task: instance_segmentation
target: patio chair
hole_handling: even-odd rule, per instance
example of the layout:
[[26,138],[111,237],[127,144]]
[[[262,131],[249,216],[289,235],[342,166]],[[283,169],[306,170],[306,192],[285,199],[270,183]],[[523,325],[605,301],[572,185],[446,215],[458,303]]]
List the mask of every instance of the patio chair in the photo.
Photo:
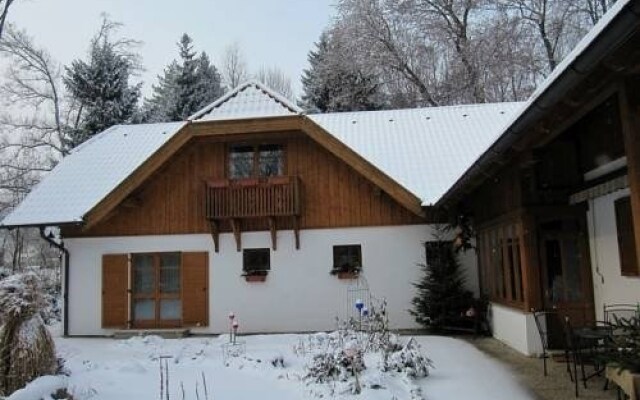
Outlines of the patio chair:
[[[576,337],[569,317],[565,316],[563,325],[565,341],[565,350],[567,366],[567,370],[571,380],[575,386],[575,394],[576,398],[579,397],[579,381],[577,373],[578,365],[581,367],[583,378],[585,377],[584,369],[584,365],[582,362],[582,355],[581,346]],[[583,381],[586,389],[586,381],[583,379]],[[571,368],[573,368],[573,372],[572,374]]]
[[627,304],[620,303],[616,304],[603,304],[603,318],[605,323],[611,324],[615,324],[617,319],[626,319],[634,317],[640,317],[640,304]]
[[549,349],[549,334],[550,318],[557,318],[557,311],[536,311],[532,309],[534,319],[539,335],[543,351],[542,353],[543,365],[543,371],[545,378],[548,374],[547,369],[547,359],[550,358]]

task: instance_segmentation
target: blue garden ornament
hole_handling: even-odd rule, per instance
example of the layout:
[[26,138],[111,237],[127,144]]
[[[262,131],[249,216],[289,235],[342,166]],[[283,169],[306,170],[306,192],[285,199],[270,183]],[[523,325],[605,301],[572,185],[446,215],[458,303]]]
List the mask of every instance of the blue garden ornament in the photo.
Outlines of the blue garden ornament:
[[361,311],[362,316],[367,317],[369,315],[369,311],[367,307],[363,307]]
[[360,313],[364,306],[364,302],[360,299],[357,299],[355,303],[355,307]]

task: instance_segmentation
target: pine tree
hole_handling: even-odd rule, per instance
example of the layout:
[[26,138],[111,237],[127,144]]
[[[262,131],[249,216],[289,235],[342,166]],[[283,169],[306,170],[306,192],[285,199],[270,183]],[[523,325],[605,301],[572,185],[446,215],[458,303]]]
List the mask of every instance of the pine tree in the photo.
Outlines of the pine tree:
[[212,65],[207,54],[203,52],[198,56],[193,49],[193,40],[185,33],[178,44],[180,61],[175,60],[165,68],[163,75],[158,77],[158,84],[153,86],[153,96],[145,101],[143,119],[151,122],[183,120],[225,93],[221,83],[221,78],[216,67]]
[[311,112],[367,111],[383,108],[382,97],[376,77],[361,70],[344,60],[336,49],[340,45],[328,33],[324,32],[316,44],[316,49],[311,51],[308,56],[309,68],[303,71],[302,82],[304,92],[301,98],[300,106]]
[[70,136],[70,143],[65,143],[70,147],[74,147],[96,134],[115,124],[129,122],[137,110],[137,105],[140,94],[141,84],[131,84],[130,79],[137,66],[131,54],[123,52],[121,48],[122,42],[110,40],[110,33],[117,25],[105,20],[99,34],[92,40],[88,60],[75,60],[65,70],[64,83],[74,100],[79,103],[80,111],[80,122],[74,132]]
[[435,241],[426,243],[426,263],[420,265],[423,272],[423,276],[420,281],[414,284],[417,290],[417,294],[412,301],[413,309],[409,311],[415,318],[418,323],[432,330],[437,331],[447,326],[455,325],[462,315],[472,304],[472,294],[464,288],[465,281],[461,271],[457,253],[451,241],[443,240],[443,232],[437,232]]

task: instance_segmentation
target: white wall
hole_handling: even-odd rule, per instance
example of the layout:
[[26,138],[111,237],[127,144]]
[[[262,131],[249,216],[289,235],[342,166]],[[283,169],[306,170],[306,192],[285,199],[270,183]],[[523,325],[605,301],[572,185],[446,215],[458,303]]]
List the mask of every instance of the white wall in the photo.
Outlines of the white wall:
[[[104,335],[112,332],[101,328],[101,254],[164,251],[210,251],[210,326],[203,331],[214,333],[226,332],[228,326],[227,314],[232,310],[237,314],[243,332],[278,332],[334,329],[336,315],[346,315],[346,297],[349,280],[340,280],[329,274],[332,264],[332,246],[343,244],[362,244],[363,273],[370,286],[372,295],[387,298],[392,328],[417,328],[412,316],[408,312],[411,300],[415,293],[412,283],[420,278],[420,270],[416,264],[424,261],[423,241],[431,237],[431,228],[426,225],[413,226],[311,230],[301,230],[301,250],[295,250],[292,231],[278,231],[278,251],[271,251],[271,270],[265,283],[247,283],[242,276],[242,253],[237,251],[232,234],[221,234],[220,239],[220,253],[213,252],[212,238],[209,234],[70,239],[66,241],[70,254],[70,280],[69,331],[71,335]],[[249,232],[242,235],[243,248],[271,247],[270,234],[266,232]],[[475,270],[475,260],[468,256],[464,265]]]
[[621,197],[629,196],[629,189],[624,189],[589,201],[589,210],[587,214],[589,233],[592,272],[593,272],[594,297],[597,319],[603,320],[603,305],[615,303],[635,303],[640,302],[640,277],[622,277],[620,270],[620,261],[616,225],[614,201]]
[[542,346],[539,334],[532,313],[522,311],[495,303],[491,303],[490,307],[491,313],[491,324],[494,337],[516,350],[526,355],[538,355],[542,353]]

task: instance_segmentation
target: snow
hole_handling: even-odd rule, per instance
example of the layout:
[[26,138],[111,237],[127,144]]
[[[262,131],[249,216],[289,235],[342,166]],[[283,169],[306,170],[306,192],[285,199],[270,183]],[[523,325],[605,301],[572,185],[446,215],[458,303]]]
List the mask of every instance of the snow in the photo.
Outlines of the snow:
[[15,392],[6,399],[9,400],[34,400],[49,399],[51,394],[56,392],[56,391],[67,387],[67,377],[63,376],[45,376],[36,379],[27,385],[26,387]]
[[[170,399],[182,399],[182,386],[185,392],[185,399],[196,399],[196,387],[200,398],[204,399],[204,380],[211,399],[291,400],[323,398],[388,400],[393,399],[410,399],[417,388],[421,389],[423,398],[430,400],[446,400],[464,398],[495,400],[533,399],[528,393],[502,365],[486,356],[469,343],[457,339],[433,336],[416,336],[425,355],[432,359],[435,366],[429,377],[413,380],[401,374],[382,373],[373,360],[366,359],[367,367],[361,375],[365,387],[360,395],[341,393],[345,388],[343,383],[314,383],[303,379],[310,355],[295,354],[294,347],[302,341],[308,340],[308,335],[284,335],[264,335],[240,337],[246,344],[246,354],[230,358],[225,366],[221,346],[229,341],[227,336],[178,339],[163,339],[155,336],[137,337],[125,340],[94,338],[55,338],[59,354],[66,360],[65,367],[70,374],[67,378],[44,377],[34,382],[23,391],[15,394],[9,399],[32,400],[40,399],[42,387],[56,388],[65,382],[76,400],[91,399],[117,400],[124,398],[158,400],[160,391],[160,365],[157,357],[168,356]],[[275,367],[271,361],[282,357],[284,368],[277,361]],[[24,393],[35,393],[31,397]]]
[[203,121],[236,119],[270,117],[302,114],[302,110],[295,104],[261,83],[257,81],[249,81],[240,85],[224,96],[190,116],[188,120],[199,120]]
[[308,117],[398,183],[422,200],[424,206],[434,204],[484,151],[494,142],[514,113],[521,107],[522,103],[490,103],[482,104],[395,110],[315,114]]
[[76,148],[66,157],[36,186],[16,209],[2,221],[1,226],[37,225],[55,225],[63,223],[80,223],[87,213],[177,133],[181,130],[185,122],[172,123],[129,125],[116,125],[97,135]]

